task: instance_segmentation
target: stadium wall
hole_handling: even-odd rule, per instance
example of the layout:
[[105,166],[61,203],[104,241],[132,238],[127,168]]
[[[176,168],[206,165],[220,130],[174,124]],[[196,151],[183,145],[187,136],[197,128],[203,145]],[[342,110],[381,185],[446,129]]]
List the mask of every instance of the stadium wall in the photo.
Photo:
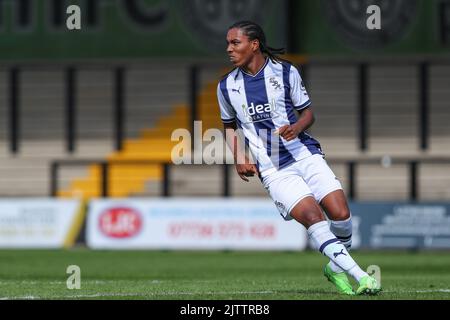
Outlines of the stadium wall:
[[[366,2],[323,0],[319,1],[265,0],[256,0],[236,2],[223,0],[206,2],[200,1],[88,0],[68,1],[37,0],[33,1],[0,1],[0,34],[2,41],[0,45],[0,60],[18,61],[23,60],[124,59],[207,57],[225,57],[225,31],[234,21],[248,19],[260,23],[266,32],[269,44],[274,47],[287,47],[289,52],[295,54],[352,56],[364,54],[378,55],[417,54],[447,54],[450,50],[450,2],[446,0],[424,0],[372,1],[381,7],[381,30],[370,30],[366,29]],[[81,11],[81,30],[69,31],[66,26],[68,4],[79,4]]]
[[[275,206],[269,199],[251,198],[232,199],[216,198],[186,198],[156,199],[151,200],[134,198],[114,199],[93,199],[87,206],[82,202],[77,200],[35,199],[0,199],[0,248],[68,248],[74,245],[76,238],[85,240],[82,244],[94,249],[115,249],[126,250],[139,249],[162,250],[273,250],[301,251],[308,248],[306,229],[293,221],[284,221],[279,215]],[[450,249],[450,203],[374,202],[351,202],[350,207],[353,218],[353,249]],[[86,225],[85,229],[81,228],[83,221]]]
[[324,0],[320,1],[294,1],[294,12],[298,17],[294,34],[295,51],[302,54],[317,55],[350,56],[364,55],[368,53],[380,56],[415,54],[425,54],[446,55],[450,50],[450,2],[446,0],[411,0],[389,1],[372,1],[371,4],[379,5],[380,9],[381,25],[381,30],[371,30],[366,27],[366,20],[370,15],[366,12],[368,3],[364,1],[345,1]]

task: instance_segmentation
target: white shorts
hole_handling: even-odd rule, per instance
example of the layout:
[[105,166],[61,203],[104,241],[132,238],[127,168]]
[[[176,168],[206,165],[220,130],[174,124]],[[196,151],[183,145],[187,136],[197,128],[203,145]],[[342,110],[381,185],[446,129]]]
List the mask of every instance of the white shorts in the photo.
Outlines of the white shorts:
[[316,154],[296,162],[285,168],[271,174],[263,179],[263,184],[273,200],[280,213],[285,220],[292,220],[290,213],[294,206],[307,196],[313,196],[319,204],[326,195],[336,190],[342,189],[341,184],[335,175],[329,167],[323,156],[319,154]]

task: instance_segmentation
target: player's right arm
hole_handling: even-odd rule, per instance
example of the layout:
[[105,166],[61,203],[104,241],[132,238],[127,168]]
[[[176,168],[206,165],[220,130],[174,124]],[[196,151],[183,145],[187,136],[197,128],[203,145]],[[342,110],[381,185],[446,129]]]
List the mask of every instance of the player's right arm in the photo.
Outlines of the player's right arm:
[[247,182],[249,181],[247,177],[252,176],[258,173],[256,165],[252,163],[248,157],[245,152],[245,147],[236,131],[237,127],[235,122],[231,122],[227,123],[224,123],[224,128],[226,139],[228,145],[232,151],[234,159],[236,170],[241,179]]
[[249,181],[246,177],[251,176],[258,172],[256,165],[251,163],[245,153],[245,143],[242,143],[237,129],[236,120],[236,113],[230,101],[226,87],[226,78],[218,84],[217,91],[217,96],[220,109],[221,118],[224,125],[225,137],[228,145],[233,153],[234,161],[238,175],[245,181]]

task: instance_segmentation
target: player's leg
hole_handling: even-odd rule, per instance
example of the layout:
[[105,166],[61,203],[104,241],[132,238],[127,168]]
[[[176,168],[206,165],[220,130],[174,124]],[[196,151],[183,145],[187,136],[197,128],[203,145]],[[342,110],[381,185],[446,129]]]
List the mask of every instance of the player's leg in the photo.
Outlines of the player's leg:
[[[338,195],[343,193],[341,184],[327,164],[322,155],[317,154],[300,161],[298,167],[299,172],[302,176],[314,195],[315,199],[320,203],[330,221],[330,229],[341,242],[349,249],[351,242],[351,219],[349,219],[349,212],[344,196],[344,202]],[[336,282],[329,278],[334,277],[334,273],[341,273],[345,272],[330,260],[329,264],[324,268],[325,275],[332,283]]]
[[[349,250],[351,246],[352,230],[351,214],[343,190],[335,190],[325,196],[320,203],[330,220],[330,229],[340,242]],[[367,275],[359,280],[359,287],[356,293],[359,294],[376,294],[381,290],[375,279]],[[341,277],[340,275],[344,270],[338,265],[334,261],[330,260],[329,264],[325,267],[325,274],[329,280],[333,282],[330,278],[337,277]]]
[[[321,206],[325,212],[329,220],[330,228],[331,232],[335,235],[346,248],[349,252],[352,241],[352,223],[351,216],[343,190],[336,190],[331,192],[324,197],[320,203]],[[351,285],[346,277],[343,269],[341,268],[331,260],[324,268],[324,276],[338,288],[343,284]]]
[[330,229],[342,243],[346,246],[347,250],[349,250],[351,246],[352,242],[352,220],[351,215],[344,192],[340,189],[331,192],[324,197],[320,203],[330,221]]
[[[290,216],[307,228],[308,235],[315,248],[331,260],[359,283],[362,281],[368,282],[367,277],[372,278],[364,271],[358,265],[351,256],[344,246],[335,236],[330,230],[328,223],[325,219],[321,209],[313,196],[303,198],[299,203],[298,202],[290,212]],[[342,293],[353,294],[351,287],[345,285],[340,288]],[[363,292],[373,294],[377,292]],[[372,287],[368,287],[365,289],[372,289]],[[368,285],[372,285],[371,281]]]
[[[330,225],[330,229],[346,248],[350,250],[352,239],[352,223],[351,216],[344,193],[342,189],[338,189],[329,193],[321,199],[320,204],[324,210],[329,220]],[[341,273],[345,271],[331,261],[330,261],[325,270],[325,274],[328,278],[334,274],[332,273]],[[326,177],[322,177],[322,179],[326,179]]]
[[[352,226],[351,215],[344,192],[340,183],[326,162],[321,155],[315,155],[301,161],[298,169],[313,193],[315,198],[321,205],[329,220],[331,232],[336,236],[348,251],[351,247],[352,235]],[[341,292],[344,285],[350,286],[343,269],[331,259],[324,269],[324,274]],[[371,288],[370,286],[379,286],[371,276],[368,291],[369,294],[375,294],[380,290]],[[366,285],[362,284],[358,289],[358,293],[365,291]],[[365,283],[366,279],[361,282]]]
[[[274,201],[278,209],[285,220],[295,219],[307,228],[309,237],[317,249],[332,260],[350,274],[358,279],[367,274],[360,269],[349,255],[345,248],[331,232],[320,207],[314,198],[310,190],[303,179],[294,172],[290,173],[288,169],[272,177],[264,180],[264,185],[267,190]],[[351,286],[347,286],[342,292],[349,294],[353,293]]]

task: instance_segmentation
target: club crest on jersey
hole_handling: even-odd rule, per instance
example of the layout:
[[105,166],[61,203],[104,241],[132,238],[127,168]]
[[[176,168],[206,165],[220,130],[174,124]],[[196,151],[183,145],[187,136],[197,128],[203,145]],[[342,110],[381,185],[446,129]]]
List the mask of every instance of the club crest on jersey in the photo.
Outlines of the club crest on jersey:
[[242,106],[244,117],[248,122],[256,122],[263,121],[269,119],[275,118],[278,116],[275,111],[276,111],[276,106],[275,101],[276,100],[272,99],[271,103],[261,104],[255,105],[252,101],[250,106],[243,104]]
[[281,85],[275,77],[271,77],[270,76],[269,81],[274,88],[274,89],[281,90]]

